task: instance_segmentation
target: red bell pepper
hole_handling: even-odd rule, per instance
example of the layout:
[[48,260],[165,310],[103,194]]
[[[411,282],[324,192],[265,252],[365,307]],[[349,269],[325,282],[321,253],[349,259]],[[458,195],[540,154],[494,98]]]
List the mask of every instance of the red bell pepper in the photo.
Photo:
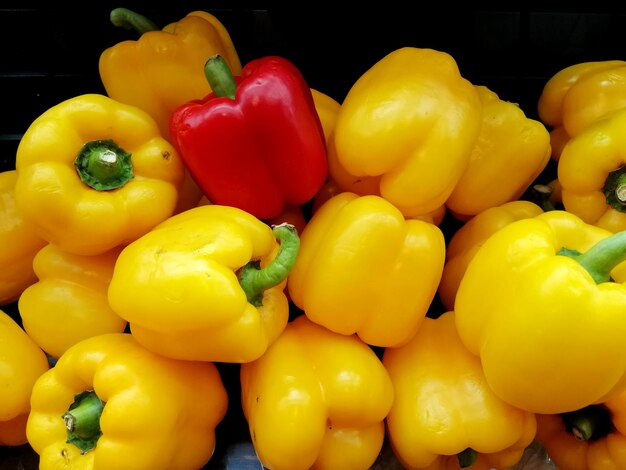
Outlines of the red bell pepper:
[[269,56],[256,59],[246,64],[240,77],[234,78],[223,58],[217,55],[209,58],[205,66],[205,73],[213,91],[203,99],[190,101],[178,107],[170,117],[170,131],[173,142],[194,179],[209,200],[216,204],[238,207],[261,219],[268,219],[279,216],[287,206],[304,204],[313,198],[323,185],[328,173],[326,144],[322,126],[313,101],[312,92],[298,68],[288,60],[277,56]]

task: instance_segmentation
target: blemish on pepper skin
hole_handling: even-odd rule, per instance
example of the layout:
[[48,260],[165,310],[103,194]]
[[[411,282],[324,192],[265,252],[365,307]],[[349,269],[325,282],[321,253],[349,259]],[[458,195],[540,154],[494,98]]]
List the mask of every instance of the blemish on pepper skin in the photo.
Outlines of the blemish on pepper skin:
[[169,160],[171,156],[170,152],[165,150],[166,151],[162,151],[162,156],[164,160]]
[[65,462],[66,466],[70,464],[70,460],[69,458],[67,449],[63,448],[61,451],[61,456]]

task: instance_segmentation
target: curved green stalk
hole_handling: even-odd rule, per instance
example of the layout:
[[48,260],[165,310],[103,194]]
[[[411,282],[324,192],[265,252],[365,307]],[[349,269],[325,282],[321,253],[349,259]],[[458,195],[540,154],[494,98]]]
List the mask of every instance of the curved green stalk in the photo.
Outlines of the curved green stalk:
[[72,444],[79,448],[83,454],[95,448],[98,440],[101,435],[100,420],[104,405],[94,391],[85,391],[75,396],[75,400],[69,408],[67,412],[62,416],[67,432],[67,442]]
[[251,261],[242,268],[240,274],[240,284],[245,293],[248,300],[251,304],[257,307],[261,306],[264,291],[279,284],[286,279],[296,260],[299,250],[300,242],[295,226],[285,223],[273,227],[273,232],[275,236],[280,243],[280,247],[276,256],[270,264],[259,270],[259,262],[255,260]]
[[129,30],[134,29],[140,35],[146,32],[158,30],[158,26],[148,18],[133,11],[125,8],[114,8],[110,14],[110,20],[113,25]]

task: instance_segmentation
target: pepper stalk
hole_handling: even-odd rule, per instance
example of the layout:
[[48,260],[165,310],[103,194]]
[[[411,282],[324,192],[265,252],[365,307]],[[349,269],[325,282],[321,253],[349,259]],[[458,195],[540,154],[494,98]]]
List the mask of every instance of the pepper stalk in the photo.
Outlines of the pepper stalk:
[[85,391],[76,395],[73,402],[66,413],[62,416],[67,432],[67,442],[73,444],[81,450],[82,454],[84,454],[96,447],[97,442],[102,433],[100,426],[100,419],[104,405],[94,391]]
[[593,246],[585,253],[581,253],[575,250],[571,250],[563,248],[556,254],[570,257],[574,259],[587,270],[597,284],[610,281],[610,271],[626,259],[626,231],[622,231],[608,237],[600,241]]
[[216,97],[227,97],[235,101],[236,82],[226,61],[221,55],[215,54],[206,61],[204,69],[205,75],[213,92]]
[[146,17],[126,8],[119,7],[112,10],[110,14],[110,20],[113,25],[129,30],[133,29],[140,35],[146,32],[159,30],[156,24]]
[[612,422],[611,412],[605,407],[601,405],[591,405],[584,408],[570,412],[560,414],[560,416],[565,426],[567,432],[571,433],[578,441],[595,441],[603,438],[616,430]]
[[299,251],[300,241],[295,226],[287,223],[283,223],[272,227],[273,232],[276,238],[280,243],[280,247],[276,256],[272,262],[264,268],[260,269],[258,260],[251,261],[242,268],[240,274],[240,284],[245,293],[248,300],[251,304],[257,307],[262,305],[263,292],[268,289],[277,285],[286,279],[296,260]]

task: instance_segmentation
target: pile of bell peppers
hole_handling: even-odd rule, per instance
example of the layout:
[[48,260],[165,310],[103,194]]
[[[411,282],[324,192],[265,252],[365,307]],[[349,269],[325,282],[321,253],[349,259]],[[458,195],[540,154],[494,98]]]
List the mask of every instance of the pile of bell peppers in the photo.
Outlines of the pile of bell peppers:
[[0,173],[0,258],[5,266],[0,283],[0,309],[0,446],[27,446],[37,454],[41,469],[201,469],[215,463],[216,449],[228,442],[228,415],[240,411],[242,430],[261,465],[270,470],[375,468],[388,447],[398,465],[408,469],[508,469],[520,463],[533,444],[541,446],[560,470],[622,468],[626,467],[626,221],[626,78],[626,63],[618,60],[574,64],[554,74],[537,98],[538,120],[491,89],[464,76],[453,56],[443,51],[411,46],[390,51],[358,77],[344,97],[332,97],[313,87],[286,56],[261,56],[242,64],[230,33],[214,14],[196,10],[162,28],[137,12],[120,7],[111,12],[112,24],[136,30],[137,37],[103,49],[97,68],[106,94],[90,93],[73,96],[33,118],[17,148],[15,169]]

